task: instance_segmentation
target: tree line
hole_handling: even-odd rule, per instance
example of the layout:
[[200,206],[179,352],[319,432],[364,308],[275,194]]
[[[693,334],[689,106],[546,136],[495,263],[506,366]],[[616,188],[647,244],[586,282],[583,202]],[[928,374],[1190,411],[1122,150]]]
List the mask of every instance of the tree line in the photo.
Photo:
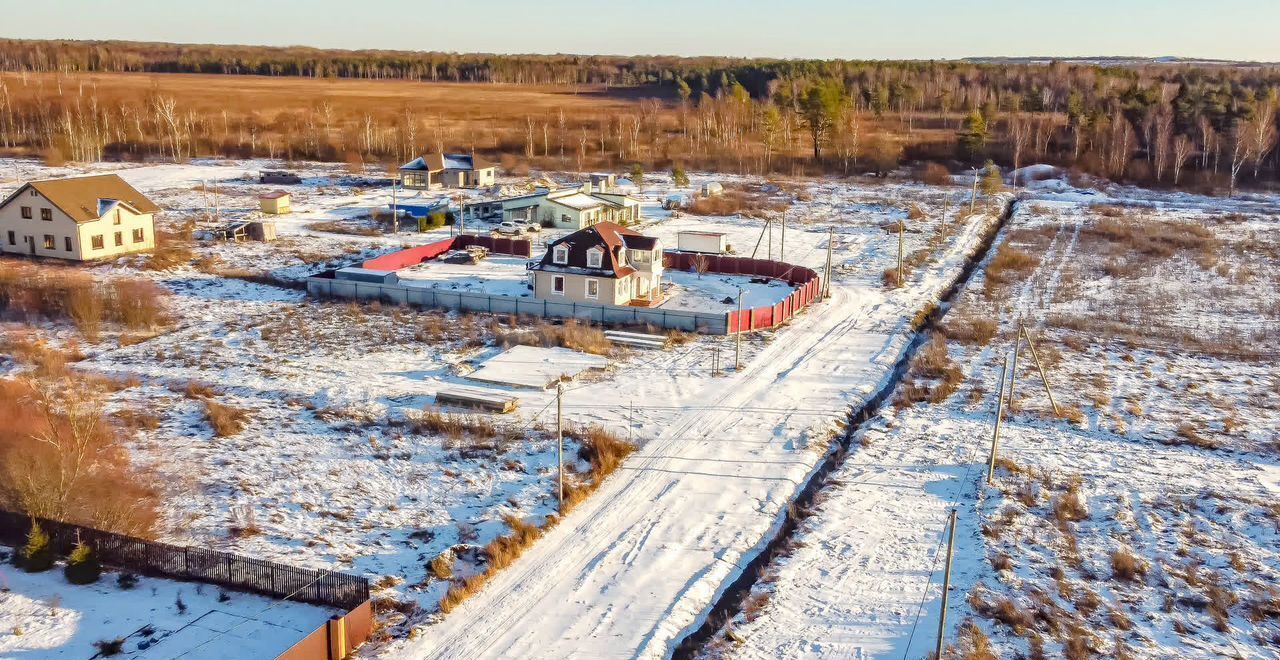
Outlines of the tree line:
[[905,162],[937,161],[954,168],[991,160],[1014,169],[1032,162],[1046,162],[1117,180],[1164,186],[1204,185],[1234,188],[1241,182],[1272,182],[1280,171],[1276,147],[1280,67],[1166,64],[1120,66],[1057,62],[1042,64],[649,57],[463,54],[101,42],[0,40],[0,69],[21,72],[170,72],[533,84],[626,86],[634,89],[631,112],[592,115],[532,112],[474,121],[405,107],[348,111],[337,117],[321,100],[269,118],[254,110],[215,116],[185,108],[183,99],[154,92],[144,99],[102,101],[84,93],[19,97],[0,85],[0,146],[58,150],[77,160],[156,154],[178,157],[210,154],[329,159],[394,159],[435,148],[473,150],[542,167],[628,167],[635,162],[660,168],[675,163],[747,172],[885,173]]

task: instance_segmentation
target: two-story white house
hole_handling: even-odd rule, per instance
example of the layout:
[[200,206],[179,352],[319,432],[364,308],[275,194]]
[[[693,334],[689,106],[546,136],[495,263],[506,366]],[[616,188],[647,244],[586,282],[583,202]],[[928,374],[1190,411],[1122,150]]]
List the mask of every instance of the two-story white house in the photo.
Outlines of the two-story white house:
[[663,252],[658,238],[644,235],[611,222],[599,222],[549,243],[543,258],[530,266],[535,298],[557,301],[619,305],[653,306],[661,302],[660,287],[663,270]]
[[0,252],[83,261],[111,258],[124,254],[152,250],[155,246],[154,214],[162,209],[115,174],[100,175],[27,182],[0,203]]

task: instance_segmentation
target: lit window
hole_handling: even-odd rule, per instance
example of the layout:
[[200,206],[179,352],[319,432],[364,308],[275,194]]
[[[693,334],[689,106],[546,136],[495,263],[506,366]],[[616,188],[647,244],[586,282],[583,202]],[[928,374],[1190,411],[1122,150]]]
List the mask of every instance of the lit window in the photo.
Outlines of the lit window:
[[565,246],[555,246],[553,253],[553,262],[557,264],[567,264],[569,249]]
[[44,235],[43,240],[43,245],[44,249],[50,250],[55,249],[55,237],[52,235]]
[[595,279],[587,279],[586,282],[585,293],[587,298],[594,299],[599,298],[599,282]]
[[565,286],[565,278],[562,276],[553,276],[553,286],[552,290],[554,294],[562,295],[564,294]]

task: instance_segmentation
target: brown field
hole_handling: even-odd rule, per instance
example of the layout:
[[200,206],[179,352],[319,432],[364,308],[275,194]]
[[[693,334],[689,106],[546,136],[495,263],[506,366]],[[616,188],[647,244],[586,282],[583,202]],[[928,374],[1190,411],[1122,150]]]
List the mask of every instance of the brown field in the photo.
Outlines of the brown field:
[[[0,72],[0,98],[7,98],[12,120],[0,121],[0,153],[44,155],[47,160],[135,159],[159,155],[181,158],[198,156],[259,157],[397,164],[423,152],[442,150],[476,151],[500,161],[509,172],[522,175],[527,168],[624,170],[635,162],[656,170],[674,165],[748,172],[856,171],[878,134],[905,148],[907,158],[930,156],[920,149],[947,154],[957,117],[919,114],[913,118],[858,116],[860,142],[827,145],[825,164],[812,164],[809,136],[790,112],[766,159],[757,109],[725,98],[682,106],[665,88],[592,85],[529,85],[201,74]],[[174,121],[161,115],[160,104],[172,101]],[[31,136],[54,135],[52,148]],[[74,128],[66,129],[65,114],[71,113]]]

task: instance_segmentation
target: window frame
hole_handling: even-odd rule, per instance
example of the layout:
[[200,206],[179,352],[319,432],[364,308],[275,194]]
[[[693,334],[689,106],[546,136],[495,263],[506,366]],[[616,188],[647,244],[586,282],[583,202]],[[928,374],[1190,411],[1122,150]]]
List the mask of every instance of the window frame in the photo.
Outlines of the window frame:
[[552,295],[565,295],[566,279],[563,275],[552,275]]
[[[584,281],[584,294],[587,299],[599,299],[599,279],[595,278],[586,278]],[[594,293],[592,292],[593,284],[595,289]]]
[[553,247],[553,252],[552,259],[553,263],[560,265],[568,265],[569,248],[564,245],[557,245]]
[[140,227],[133,229],[132,235],[133,243],[141,243],[145,242],[145,229]]
[[43,207],[40,209],[41,213],[41,221],[52,221],[53,219],[52,209]]
[[74,251],[72,242],[72,238],[69,236],[64,236],[64,250],[67,252],[72,252]]
[[586,255],[587,267],[592,268],[603,268],[603,252],[599,247],[594,247],[586,251]]
[[51,234],[44,234],[43,237],[43,249],[48,250],[56,250],[56,236]]
[[20,209],[21,219],[33,219],[33,207],[29,206],[21,206]]
[[113,237],[114,247],[124,247],[123,231],[115,231]]
[[104,239],[104,235],[100,234],[91,236],[91,250],[100,250],[104,249],[105,243]]

